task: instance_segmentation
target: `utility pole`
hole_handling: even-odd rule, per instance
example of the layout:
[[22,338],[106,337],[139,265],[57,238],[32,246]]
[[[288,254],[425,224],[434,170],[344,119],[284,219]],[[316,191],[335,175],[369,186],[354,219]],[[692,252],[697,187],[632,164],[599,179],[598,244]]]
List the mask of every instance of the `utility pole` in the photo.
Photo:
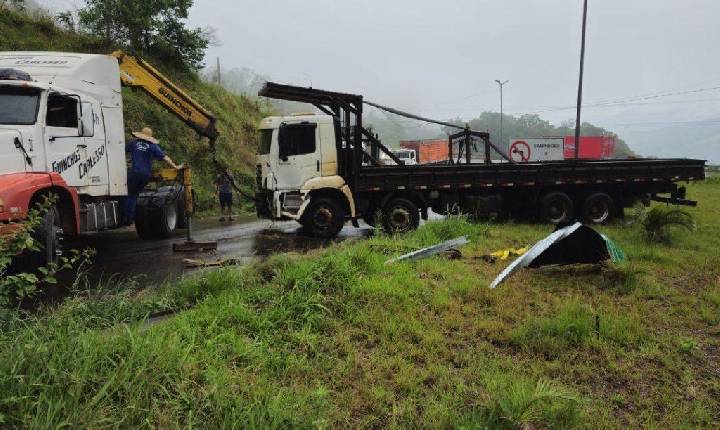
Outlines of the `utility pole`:
[[221,85],[221,79],[220,60],[218,55],[217,60],[217,81],[218,85]]
[[583,82],[584,62],[585,48],[586,32],[587,10],[588,1],[584,0],[583,9],[581,45],[579,76],[576,117],[575,134],[574,159],[575,157],[576,161],[579,157],[580,136],[581,126],[581,114],[582,94]]
[[504,143],[503,142],[503,85],[509,82],[509,80],[501,81],[496,79],[495,82],[497,82],[499,86],[500,90],[500,133],[499,144],[498,142],[499,147],[503,147]]

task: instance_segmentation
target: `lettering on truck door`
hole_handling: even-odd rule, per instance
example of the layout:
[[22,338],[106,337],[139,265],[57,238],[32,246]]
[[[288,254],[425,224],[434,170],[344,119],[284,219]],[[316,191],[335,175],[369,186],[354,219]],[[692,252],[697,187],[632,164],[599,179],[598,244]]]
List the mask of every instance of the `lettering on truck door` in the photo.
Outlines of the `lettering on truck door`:
[[109,193],[108,184],[108,161],[104,127],[100,116],[102,112],[99,108],[98,104],[88,101],[82,101],[82,111],[84,122],[83,127],[86,135],[83,139],[86,149],[86,158],[79,163],[78,168],[78,174],[81,180],[94,189],[90,193],[96,195],[106,195]]
[[81,187],[87,185],[89,181],[89,175],[81,176],[79,167],[82,162],[87,159],[87,146],[80,134],[79,126],[80,122],[80,112],[79,97],[71,95],[66,95],[55,92],[51,92],[48,96],[45,117],[46,131],[45,136],[47,155],[48,170],[61,174],[69,186]]

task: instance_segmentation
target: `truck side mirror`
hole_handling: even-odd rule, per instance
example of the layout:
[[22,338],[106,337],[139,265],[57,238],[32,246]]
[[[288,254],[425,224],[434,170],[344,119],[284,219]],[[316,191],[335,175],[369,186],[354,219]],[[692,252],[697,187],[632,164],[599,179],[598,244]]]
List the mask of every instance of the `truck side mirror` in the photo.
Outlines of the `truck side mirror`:
[[81,102],[80,119],[80,137],[94,137],[94,114],[92,104],[88,102]]

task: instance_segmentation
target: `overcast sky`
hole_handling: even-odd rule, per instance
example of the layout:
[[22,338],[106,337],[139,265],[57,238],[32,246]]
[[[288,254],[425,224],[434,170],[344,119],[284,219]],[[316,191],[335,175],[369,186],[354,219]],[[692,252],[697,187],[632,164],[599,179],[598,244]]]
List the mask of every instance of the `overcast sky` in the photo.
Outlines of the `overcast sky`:
[[[279,81],[363,94],[367,99],[439,117],[472,117],[483,110],[500,108],[496,79],[510,80],[504,91],[505,111],[511,113],[537,112],[554,122],[573,117],[577,83],[581,14],[581,0],[346,0],[266,1],[196,0],[190,16],[191,25],[215,27],[221,45],[208,50],[208,63],[219,56],[224,67],[246,66]],[[720,0],[590,0],[588,24],[584,99],[589,106],[601,101],[720,86],[720,26],[715,22],[720,16]],[[720,89],[680,95],[629,101],[624,99],[621,106],[587,108],[583,119],[612,125],[660,119],[669,115],[685,120],[720,115]]]
[[[224,68],[247,67],[281,82],[363,94],[366,99],[438,118],[471,118],[485,110],[499,110],[499,95],[495,79],[509,80],[504,93],[505,113],[537,113],[556,124],[575,115],[582,0],[194,0],[189,25],[214,28],[221,45],[209,48],[206,62],[213,65],[218,55]],[[687,122],[720,117],[720,24],[720,0],[589,0],[583,119],[620,132],[675,124],[687,127]],[[40,0],[44,5],[62,9],[77,7],[83,0]]]

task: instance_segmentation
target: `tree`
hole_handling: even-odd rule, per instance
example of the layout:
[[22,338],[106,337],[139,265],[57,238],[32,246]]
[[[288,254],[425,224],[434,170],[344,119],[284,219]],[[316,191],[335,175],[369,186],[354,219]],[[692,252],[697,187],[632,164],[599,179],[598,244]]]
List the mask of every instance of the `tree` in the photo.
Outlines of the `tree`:
[[118,43],[126,45],[132,50],[142,53],[151,52],[157,55],[175,60],[193,69],[201,68],[205,50],[209,44],[210,34],[209,30],[198,28],[187,28],[185,21],[194,0],[87,0],[86,7],[79,12],[80,24],[84,30],[102,36],[108,45]]
[[[496,112],[484,112],[479,116],[469,121],[470,128],[479,131],[485,131],[490,133],[490,139],[500,150],[507,151],[510,140],[516,138],[531,138],[550,137],[574,135],[574,120],[564,121],[559,128],[535,114],[526,114],[518,116],[503,114],[503,141],[499,142],[499,132],[500,114]],[[635,155],[623,140],[614,133],[584,121],[581,127],[581,134],[585,136],[597,135],[614,136],[616,141],[614,158],[625,158]],[[459,125],[465,125],[460,119],[449,121]],[[446,132],[453,133],[458,130],[445,129]],[[494,158],[498,158],[497,154],[492,153]]]

